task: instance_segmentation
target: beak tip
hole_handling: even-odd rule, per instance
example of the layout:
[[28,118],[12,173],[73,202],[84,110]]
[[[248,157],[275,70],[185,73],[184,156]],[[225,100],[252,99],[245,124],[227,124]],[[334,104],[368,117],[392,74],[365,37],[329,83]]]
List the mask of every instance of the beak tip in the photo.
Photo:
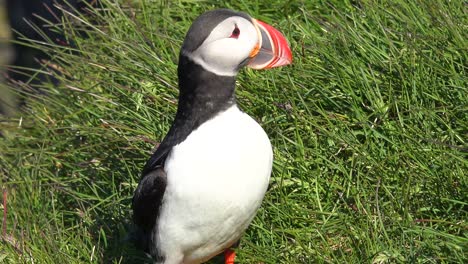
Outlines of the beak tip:
[[285,60],[285,64],[283,65],[287,65],[292,64],[293,60],[292,52],[288,44],[286,47],[284,47],[285,56],[281,59]]

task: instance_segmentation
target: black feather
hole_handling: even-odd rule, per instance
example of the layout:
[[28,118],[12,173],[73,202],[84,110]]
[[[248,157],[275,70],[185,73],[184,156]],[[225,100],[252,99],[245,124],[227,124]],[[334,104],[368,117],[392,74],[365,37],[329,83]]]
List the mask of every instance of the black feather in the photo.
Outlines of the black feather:
[[152,230],[157,220],[165,191],[167,180],[165,171],[161,168],[156,169],[145,175],[145,176],[140,182],[134,194],[132,202],[133,216],[133,220],[137,227],[135,234],[135,241],[138,247],[143,249],[144,251],[152,254],[157,259],[162,259],[158,252],[151,252],[150,244],[154,244],[155,240]]

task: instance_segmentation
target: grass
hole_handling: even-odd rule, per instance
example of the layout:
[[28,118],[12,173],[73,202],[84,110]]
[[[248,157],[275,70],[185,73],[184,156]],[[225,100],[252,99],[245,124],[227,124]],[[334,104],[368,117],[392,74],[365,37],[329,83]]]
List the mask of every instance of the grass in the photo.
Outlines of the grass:
[[238,254],[239,263],[466,263],[468,259],[468,190],[467,133],[468,129],[467,8],[465,1],[240,1],[124,1],[120,5],[104,0],[103,8],[84,17],[68,14],[60,26],[74,44],[74,48],[55,47],[51,44],[31,43],[51,53],[55,65],[41,69],[60,79],[60,85],[43,84],[48,96],[28,95],[26,108],[19,116],[0,123],[3,135],[0,141],[0,161],[3,189],[7,196],[7,210],[0,247],[0,263],[141,263],[150,261],[124,241],[131,219],[130,201],[145,160],[167,131],[176,109],[177,87],[176,71],[179,47],[191,22],[198,14],[216,7],[227,7],[244,11],[281,29],[290,41],[294,57],[293,66],[267,71],[243,70],[238,79],[237,95],[240,107],[259,121],[269,136],[274,147],[275,162],[270,187],[262,207],[243,239]]

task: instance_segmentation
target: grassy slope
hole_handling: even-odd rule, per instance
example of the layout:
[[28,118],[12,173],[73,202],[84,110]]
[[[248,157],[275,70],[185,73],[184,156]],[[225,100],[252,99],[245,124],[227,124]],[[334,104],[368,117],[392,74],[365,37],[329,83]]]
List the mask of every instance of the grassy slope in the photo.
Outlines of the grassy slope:
[[131,196],[139,177],[139,171],[154,145],[167,131],[176,108],[177,85],[176,66],[178,50],[184,35],[192,20],[203,11],[221,6],[242,10],[281,29],[290,41],[295,58],[294,66],[268,71],[244,70],[239,77],[238,96],[241,107],[260,122],[269,135],[274,146],[275,162],[270,188],[262,208],[244,238],[239,253],[239,263],[391,262],[460,263],[467,261],[467,131],[467,13],[464,1],[415,1],[410,4],[405,1],[278,1],[268,3],[235,1],[220,5],[217,1],[154,3],[139,1],[120,6],[110,5],[95,18],[96,27],[88,25],[89,38],[81,38],[68,30],[81,54],[57,50],[57,63],[65,68],[61,87],[46,85],[50,92],[48,97],[31,100],[31,108],[18,120],[1,124],[5,135],[0,141],[0,163],[4,189],[8,191],[7,235],[0,244],[0,262],[69,263],[140,263],[144,257],[122,241],[129,225]]

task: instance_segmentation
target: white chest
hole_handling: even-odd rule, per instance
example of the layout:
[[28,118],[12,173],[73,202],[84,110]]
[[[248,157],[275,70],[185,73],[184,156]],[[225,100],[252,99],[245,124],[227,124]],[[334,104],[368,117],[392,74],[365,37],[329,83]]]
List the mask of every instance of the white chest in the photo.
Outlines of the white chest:
[[[162,250],[169,252],[182,251],[186,263],[201,261],[203,257],[215,254],[234,243],[247,227],[261,203],[268,185],[272,164],[272,151],[270,142],[265,132],[252,118],[239,110],[236,105],[232,107],[202,125],[188,136],[186,140],[173,148],[165,164],[168,182],[159,219],[158,239]],[[178,250],[171,245],[181,245]]]

